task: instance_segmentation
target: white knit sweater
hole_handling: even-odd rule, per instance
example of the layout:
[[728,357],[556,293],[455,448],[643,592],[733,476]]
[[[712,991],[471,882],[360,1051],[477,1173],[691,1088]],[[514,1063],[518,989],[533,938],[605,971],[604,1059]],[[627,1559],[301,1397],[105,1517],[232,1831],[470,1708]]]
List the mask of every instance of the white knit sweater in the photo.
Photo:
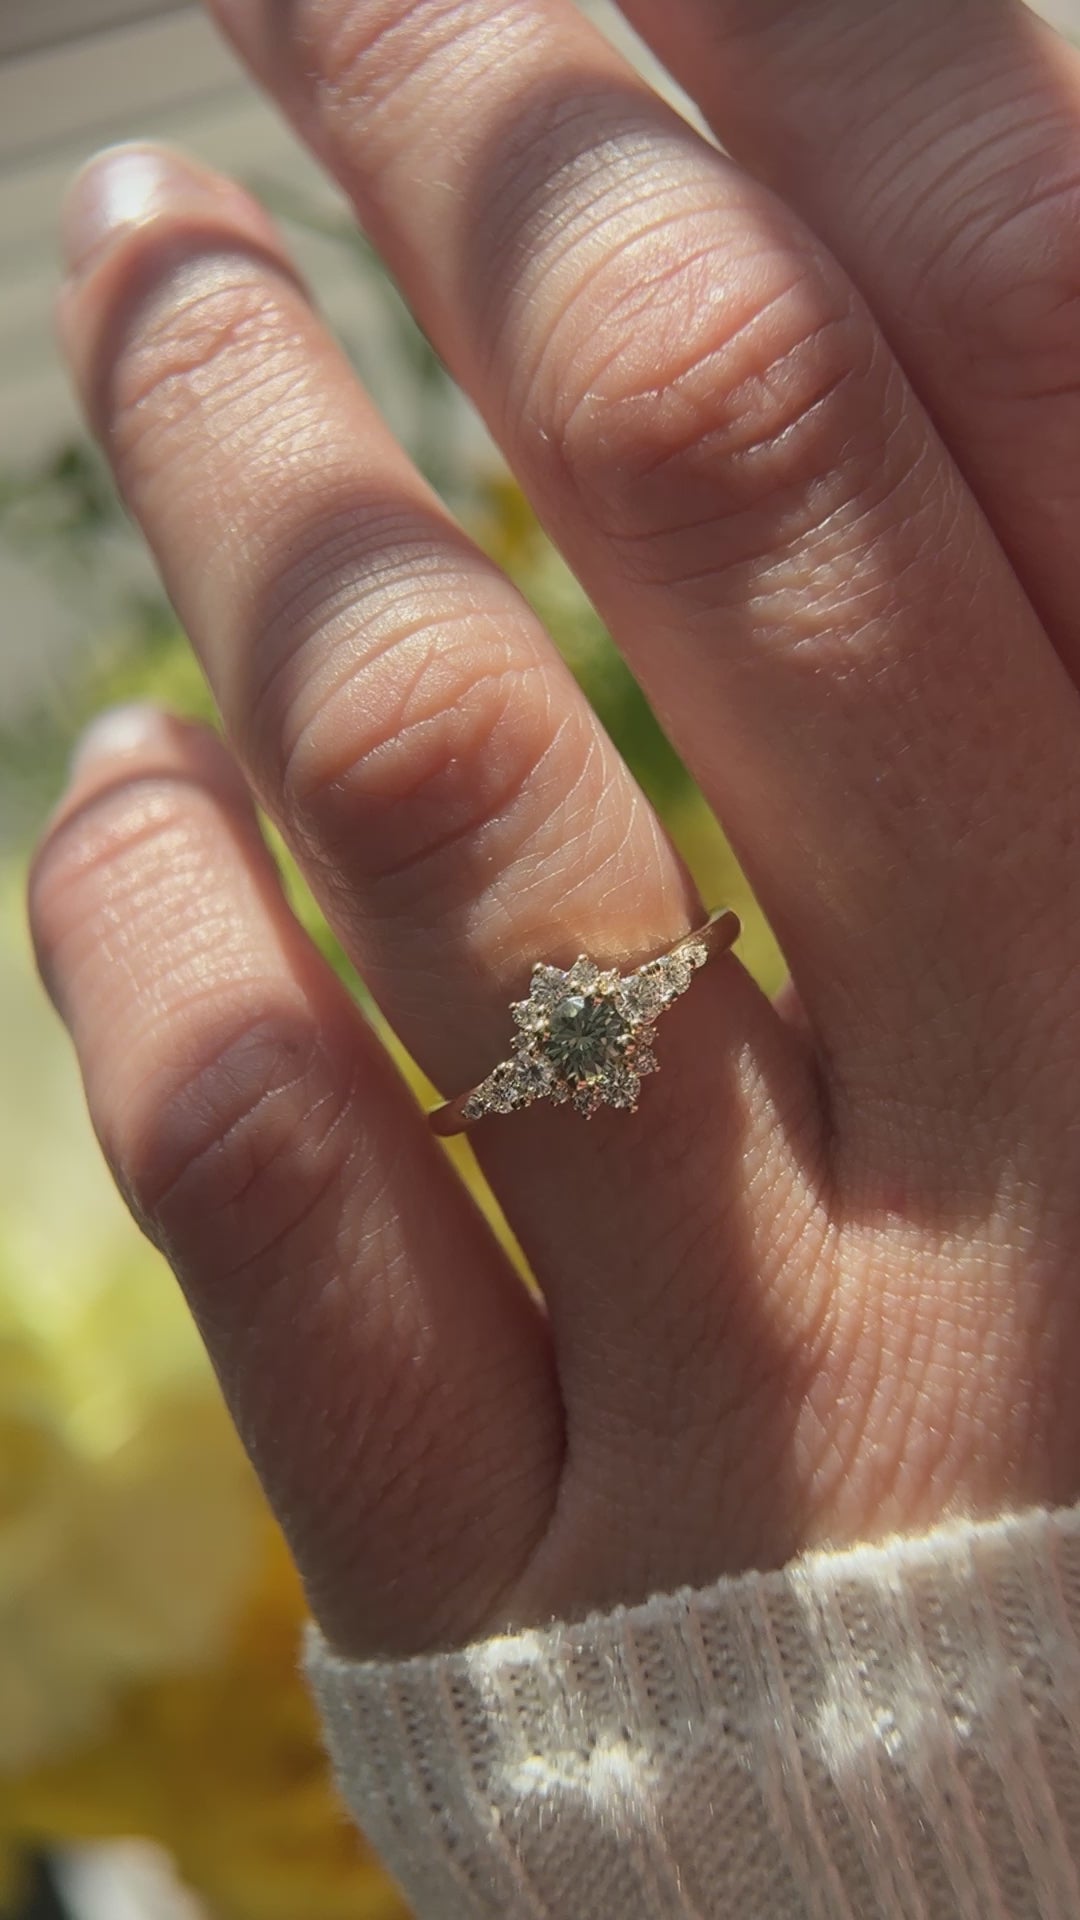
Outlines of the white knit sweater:
[[456,1652],[383,1664],[342,1660],[312,1630],[307,1661],[345,1797],[421,1918],[425,1920],[897,1920],[1080,1920],[1080,1508],[946,1527],[921,1537],[804,1558],[779,1572],[741,1576],[584,1620],[487,1640]]

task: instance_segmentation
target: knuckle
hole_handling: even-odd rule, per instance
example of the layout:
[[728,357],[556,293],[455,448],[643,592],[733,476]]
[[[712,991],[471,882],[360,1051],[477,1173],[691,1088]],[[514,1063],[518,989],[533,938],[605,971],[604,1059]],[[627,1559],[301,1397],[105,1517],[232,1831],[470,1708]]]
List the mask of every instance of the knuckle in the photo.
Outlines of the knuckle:
[[[155,776],[99,793],[60,822],[39,849],[30,878],[30,918],[43,973],[59,1003],[70,1011],[86,1059],[96,1128],[114,1177],[137,1221],[180,1269],[205,1278],[231,1278],[257,1260],[264,1275],[287,1258],[304,1223],[319,1213],[345,1175],[355,1143],[345,1117],[352,1106],[359,1063],[352,1036],[335,1025],[333,1047],[292,984],[265,978],[221,895],[215,800],[188,782]],[[92,1006],[96,1034],[89,1033],[84,1014]]]
[[118,939],[133,920],[136,898],[142,906],[160,889],[173,889],[203,865],[204,852],[198,793],[157,776],[134,782],[127,775],[121,784],[98,792],[59,821],[44,838],[35,855],[29,879],[29,907],[32,932],[47,975],[54,972],[71,942],[87,939],[99,921],[104,907]]
[[340,111],[348,131],[353,123],[357,101],[362,99],[367,117],[386,107],[393,113],[406,102],[413,82],[423,91],[429,113],[433,91],[460,85],[460,62],[445,59],[448,49],[458,49],[474,28],[490,30],[490,6],[471,0],[378,0],[376,5],[357,6],[354,0],[335,0],[331,6],[322,5],[304,38],[317,79],[322,108],[331,120]]
[[734,262],[713,218],[688,228],[684,220],[646,238],[644,259],[636,243],[608,262],[587,292],[589,308],[601,307],[585,328],[572,308],[565,317],[586,345],[565,360],[570,373],[551,402],[557,456],[574,490],[610,538],[645,549],[695,526],[713,536],[721,522],[761,540],[760,513],[767,508],[773,542],[798,534],[870,485],[880,469],[885,417],[895,412],[887,357],[867,312],[842,274],[812,250],[747,250]]
[[459,638],[445,620],[434,633],[424,624],[396,639],[387,685],[370,687],[371,665],[358,666],[310,716],[289,752],[284,785],[289,813],[331,859],[345,842],[353,843],[369,880],[393,879],[476,838],[489,825],[508,837],[517,827],[518,802],[526,806],[533,773],[551,739],[551,721],[539,667],[529,671],[507,661],[504,648],[495,640],[479,644],[474,630]]
[[981,151],[979,176],[968,191],[958,191],[954,178],[941,190],[949,196],[941,221],[942,237],[922,268],[936,309],[949,333],[965,340],[965,376],[979,383],[989,396],[1015,399],[1060,398],[1064,390],[1076,391],[1076,332],[1080,301],[1080,266],[1074,240],[1080,215],[1080,173],[1055,166],[1033,167],[1029,152],[990,165]]
[[333,1062],[308,1016],[261,1005],[250,1011],[237,1006],[217,1018],[218,1031],[202,1043],[201,1058],[165,1083],[164,1068],[133,1088],[112,1123],[112,1138],[104,1143],[120,1187],[152,1237],[180,1268],[197,1269],[201,1280],[235,1278],[257,1261],[261,1279],[286,1262],[300,1229],[340,1185],[354,1145],[344,1122],[352,1091],[346,1066]]
[[354,515],[345,529],[323,526],[317,546],[274,584],[274,614],[262,630],[269,667],[249,711],[250,749],[292,830],[314,859],[334,864],[347,854],[349,868],[374,881],[400,874],[494,825],[506,836],[526,827],[515,818],[519,800],[529,809],[536,787],[549,795],[549,783],[533,777],[551,753],[559,731],[548,676],[526,634],[507,630],[506,608],[482,605],[481,577],[452,576],[425,536],[422,544],[379,520],[359,536]]
[[198,256],[160,274],[149,296],[138,305],[135,319],[110,366],[105,406],[110,449],[122,479],[146,465],[150,473],[160,460],[162,439],[212,406],[218,437],[279,402],[296,378],[295,342],[278,304],[271,297],[264,271],[233,256],[225,260]]

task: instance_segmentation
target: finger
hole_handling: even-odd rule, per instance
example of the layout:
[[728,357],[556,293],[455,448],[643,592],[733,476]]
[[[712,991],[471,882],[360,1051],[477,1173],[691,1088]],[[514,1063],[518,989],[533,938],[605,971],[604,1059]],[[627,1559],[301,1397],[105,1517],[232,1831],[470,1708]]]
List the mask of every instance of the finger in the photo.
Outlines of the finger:
[[[1031,985],[1030,941],[1037,922],[1055,1008],[1070,995],[1080,902],[1069,859],[1077,742],[1077,705],[1029,604],[849,281],[793,214],[665,111],[571,8],[550,0],[526,8],[490,0],[448,10],[437,0],[326,3],[218,0],[215,11],[348,190],[439,346],[480,404],[721,814],[786,951],[834,1081],[836,1115],[885,1115],[879,1153],[892,1152],[898,1114],[971,1138],[954,1113],[986,1095],[986,1032],[1014,1051],[1021,1033],[1045,1032],[1047,997]],[[958,1138],[923,1173],[955,1183]]]
[[[66,297],[64,330],[97,426],[213,684],[228,727],[270,810],[306,860],[312,882],[397,1033],[450,1094],[477,1082],[509,1049],[508,999],[524,994],[532,961],[640,957],[687,929],[689,885],[658,823],[518,595],[461,536],[396,447],[279,260],[268,223],[234,191],[154,155],[118,156],[152,172],[152,207],[108,241]],[[774,1369],[761,1368],[761,1352],[800,1347],[821,1302],[787,1282],[744,1218],[747,1180],[772,1194],[768,1223],[813,1206],[807,1159],[817,1110],[805,1052],[734,962],[715,960],[657,1032],[661,1072],[645,1085],[640,1116],[603,1114],[587,1125],[563,1108],[490,1121],[476,1143],[547,1298],[578,1458],[610,1501],[627,1499],[626,1444],[650,1453],[650,1524],[638,1512],[641,1592],[658,1578],[708,1576],[751,1514],[761,1527],[748,1553],[783,1557],[796,1524],[785,1501],[747,1509],[742,1465],[718,1486],[714,1455],[696,1448],[694,1472],[711,1517],[708,1530],[685,1527],[686,1434],[716,1424],[718,1373],[730,1380],[727,1407],[753,1396],[756,1420],[775,1427]],[[673,1530],[690,1559],[665,1553]]]
[[454,1087],[503,1039],[504,1007],[544,942],[572,958],[582,941],[632,953],[681,934],[698,908],[684,870],[551,644],[508,580],[469,543],[397,445],[298,286],[269,220],[238,188],[165,152],[137,148],[106,155],[77,182],[67,216],[84,264],[61,302],[62,333],[89,412],[209,677],[228,729],[262,799],[302,851],[379,1000],[432,1076]]
[[1080,63],[1075,52],[1023,5],[981,0],[959,7],[921,0],[902,6],[844,0],[808,7],[795,0],[749,7],[732,0],[626,0],[625,11],[699,103],[727,148],[797,207],[859,282],[984,507],[1075,678],[1080,678],[1080,623],[1074,533],[1080,490],[1080,343],[1076,323],[1080,289]]
[[95,1126],[124,1194],[178,1272],[241,1433],[288,1535],[319,1617],[339,1645],[406,1652],[470,1635],[523,1564],[546,1526],[561,1466],[561,1417],[544,1324],[439,1151],[384,1053],[290,915],[236,772],[211,736],[138,708],[111,716],[94,736],[36,858],[31,890],[32,923],[44,974],[75,1040]]

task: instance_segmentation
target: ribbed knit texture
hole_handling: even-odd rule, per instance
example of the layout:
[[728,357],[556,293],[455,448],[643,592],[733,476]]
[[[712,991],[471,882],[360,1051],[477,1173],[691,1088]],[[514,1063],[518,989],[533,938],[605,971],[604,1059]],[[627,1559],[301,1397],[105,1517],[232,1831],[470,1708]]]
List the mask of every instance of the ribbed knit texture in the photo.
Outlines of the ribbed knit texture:
[[779,1572],[728,1579],[581,1621],[490,1639],[449,1654],[381,1664],[343,1661],[311,1630],[307,1662],[340,1781],[354,1814],[424,1920],[842,1920],[1080,1920],[1080,1508],[946,1528],[879,1547],[809,1555]]

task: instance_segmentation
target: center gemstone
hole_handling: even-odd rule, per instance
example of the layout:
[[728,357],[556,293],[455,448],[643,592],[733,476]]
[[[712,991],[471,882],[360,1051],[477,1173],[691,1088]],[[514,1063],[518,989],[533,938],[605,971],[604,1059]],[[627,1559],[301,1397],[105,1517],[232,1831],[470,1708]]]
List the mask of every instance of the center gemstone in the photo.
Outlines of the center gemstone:
[[610,999],[586,995],[570,995],[560,1001],[551,1014],[544,1049],[565,1078],[575,1081],[593,1076],[618,1058],[626,1030],[624,1018]]

